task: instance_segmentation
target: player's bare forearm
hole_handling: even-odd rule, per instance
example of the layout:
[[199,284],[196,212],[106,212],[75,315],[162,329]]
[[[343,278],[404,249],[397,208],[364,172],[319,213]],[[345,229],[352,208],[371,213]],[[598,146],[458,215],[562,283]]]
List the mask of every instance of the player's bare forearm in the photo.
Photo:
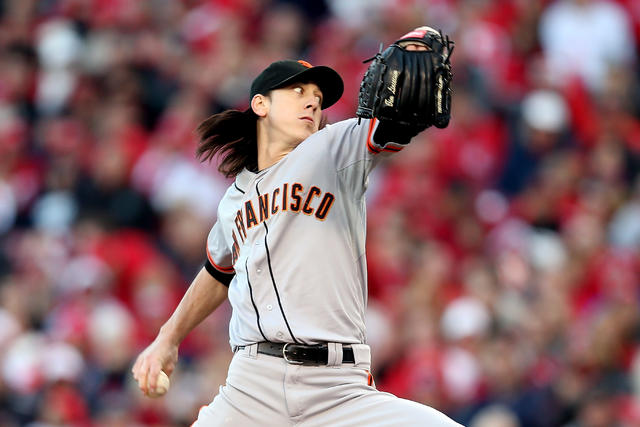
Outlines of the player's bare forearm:
[[164,325],[160,328],[159,338],[166,339],[175,345],[179,345],[189,332],[193,329],[226,300],[228,291],[228,288],[214,278],[203,268],[196,276],[172,315]]
[[227,287],[214,278],[203,268],[197,275],[186,292],[178,306],[166,323],[162,326],[157,337],[138,357],[132,369],[133,376],[136,380],[141,391],[147,396],[157,392],[156,388],[161,369],[169,376],[173,371],[178,359],[178,347],[187,334],[192,330],[219,306],[227,297]]

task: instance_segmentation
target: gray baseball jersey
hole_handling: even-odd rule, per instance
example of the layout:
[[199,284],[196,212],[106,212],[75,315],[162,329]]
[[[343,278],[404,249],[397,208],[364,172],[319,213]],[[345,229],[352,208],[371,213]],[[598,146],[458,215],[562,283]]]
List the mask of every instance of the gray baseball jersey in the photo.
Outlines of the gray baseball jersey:
[[372,136],[377,126],[377,120],[349,119],[326,127],[310,136],[277,163],[257,173],[243,170],[226,192],[218,207],[218,218],[208,237],[207,254],[212,266],[223,274],[235,274],[229,285],[228,297],[233,309],[230,325],[230,343],[233,348],[263,341],[312,344],[322,342],[365,343],[365,311],[367,299],[366,260],[365,256],[366,210],[364,197],[368,175],[384,154],[402,150],[402,145],[387,143],[383,148],[374,142]]

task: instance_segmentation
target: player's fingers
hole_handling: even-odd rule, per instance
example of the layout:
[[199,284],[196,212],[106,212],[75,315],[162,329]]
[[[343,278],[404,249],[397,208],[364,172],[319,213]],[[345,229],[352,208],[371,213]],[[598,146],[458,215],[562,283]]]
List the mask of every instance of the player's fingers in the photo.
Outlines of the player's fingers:
[[140,368],[142,363],[143,358],[142,355],[139,355],[136,360],[131,370],[134,378],[137,380],[140,372]]
[[428,51],[429,49],[429,47],[423,44],[419,43],[409,43],[411,44],[407,44],[405,48],[408,51]]
[[177,363],[177,350],[175,351],[174,352],[172,349],[168,350],[167,357],[164,358],[163,361],[161,368],[168,376],[172,376],[171,375],[174,370]]
[[146,356],[142,361],[139,368],[137,382],[138,380],[138,386],[142,392],[146,395],[148,392],[147,382],[149,365],[148,364]]
[[158,361],[153,361],[150,365],[148,376],[147,392],[155,391],[157,385],[157,381],[160,371],[162,367]]
[[168,376],[170,377],[174,369],[175,365],[172,363],[168,364],[163,370],[167,375]]

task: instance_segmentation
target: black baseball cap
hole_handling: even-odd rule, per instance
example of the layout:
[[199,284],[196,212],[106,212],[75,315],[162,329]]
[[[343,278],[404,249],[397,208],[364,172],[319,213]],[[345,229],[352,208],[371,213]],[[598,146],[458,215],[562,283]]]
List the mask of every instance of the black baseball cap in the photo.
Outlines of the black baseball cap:
[[266,94],[271,90],[280,88],[296,82],[312,82],[318,85],[323,95],[322,109],[328,108],[339,100],[342,95],[344,89],[344,85],[342,79],[338,73],[330,67],[324,66],[313,66],[307,62],[302,60],[280,60],[272,63],[256,77],[251,86],[250,93],[250,100],[257,94]]

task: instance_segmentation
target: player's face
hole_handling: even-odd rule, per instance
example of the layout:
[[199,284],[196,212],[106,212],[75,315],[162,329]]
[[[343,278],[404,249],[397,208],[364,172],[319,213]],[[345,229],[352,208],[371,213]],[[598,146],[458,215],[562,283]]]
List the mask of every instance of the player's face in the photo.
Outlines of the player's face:
[[318,131],[321,119],[322,92],[315,83],[296,83],[289,86],[271,91],[270,97],[269,110],[267,117],[273,135],[292,143],[298,144],[315,132]]

